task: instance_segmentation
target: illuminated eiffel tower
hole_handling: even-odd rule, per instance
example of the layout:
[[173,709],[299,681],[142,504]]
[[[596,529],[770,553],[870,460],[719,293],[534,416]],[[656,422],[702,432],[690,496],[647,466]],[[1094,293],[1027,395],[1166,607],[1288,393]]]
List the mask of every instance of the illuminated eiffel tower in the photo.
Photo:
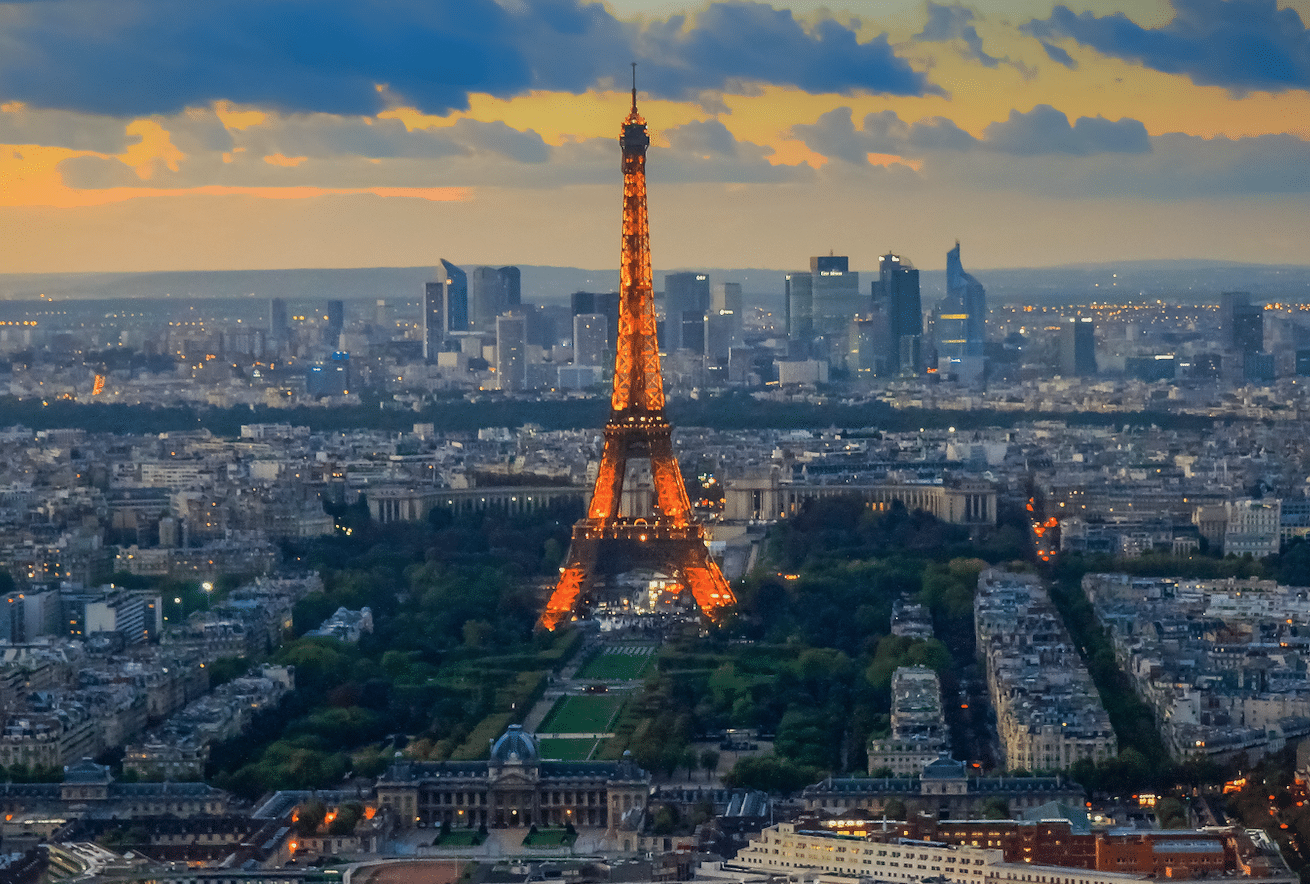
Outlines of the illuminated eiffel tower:
[[[622,126],[620,139],[624,183],[619,327],[610,416],[605,428],[602,460],[587,515],[575,525],[567,560],[540,622],[551,631],[561,622],[586,617],[595,609],[609,577],[643,568],[669,575],[690,592],[702,612],[713,620],[736,599],[705,545],[703,527],[694,519],[671,443],[671,427],[664,414],[665,402],[656,332],[646,195],[645,160],[650,141],[644,120],[638,112],[634,65],[632,107]],[[650,514],[637,515],[621,511],[629,463],[648,460],[654,491]]]

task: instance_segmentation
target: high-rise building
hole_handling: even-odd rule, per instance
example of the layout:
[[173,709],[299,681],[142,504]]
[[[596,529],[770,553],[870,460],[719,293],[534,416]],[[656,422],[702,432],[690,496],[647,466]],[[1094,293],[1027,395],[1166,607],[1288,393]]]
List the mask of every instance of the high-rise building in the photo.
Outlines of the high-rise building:
[[324,334],[325,342],[334,347],[344,327],[344,302],[340,300],[329,300],[326,306],[325,321],[326,325]]
[[867,299],[862,297],[859,288],[858,272],[849,271],[849,257],[829,255],[810,257],[810,272],[812,292],[812,316],[814,333],[827,335],[847,333],[850,321],[856,316],[867,312],[868,306]]
[[977,279],[963,270],[960,255],[960,245],[958,241],[947,255],[947,296],[954,304],[958,304],[967,318],[964,329],[966,345],[965,356],[983,356],[985,351],[987,306],[985,289]]
[[309,396],[316,398],[342,396],[349,392],[350,380],[350,363],[349,354],[344,352],[335,352],[331,359],[308,367],[306,377],[306,391]]
[[933,319],[934,337],[938,369],[944,376],[959,380],[981,378],[985,346],[986,296],[984,287],[970,274],[963,270],[960,258],[960,243],[947,253],[947,293],[934,312]]
[[704,332],[705,356],[720,364],[726,364],[731,348],[742,344],[744,306],[741,283],[724,282],[714,284],[711,288],[710,308],[706,316]]
[[923,326],[919,273],[908,260],[891,253],[879,256],[879,278],[872,283],[872,294],[875,308],[880,309],[888,318],[892,352],[896,361],[893,368],[903,373],[916,373],[921,370],[919,359]]
[[[708,274],[694,272],[667,273],[664,278],[665,330],[665,349],[670,352],[681,349],[703,350],[703,331],[697,332],[703,325],[704,317],[709,308],[710,300],[710,286]],[[688,341],[683,336],[689,329],[694,339]]]
[[893,359],[890,344],[890,330],[887,316],[880,311],[875,311],[863,317],[857,317],[852,320],[847,339],[848,344],[847,369],[856,375],[873,376],[886,376],[892,373],[899,360]]
[[286,300],[279,298],[272,298],[270,302],[269,334],[275,348],[286,343],[289,337],[288,314]]
[[1063,320],[1061,327],[1061,336],[1059,349],[1061,374],[1066,377],[1074,377],[1095,375],[1098,369],[1095,352],[1095,324],[1091,317],[1071,317]]
[[468,315],[472,330],[492,330],[499,314],[521,306],[521,277],[519,268],[512,266],[497,268],[480,266],[474,268],[468,280]]
[[811,274],[807,272],[794,272],[785,275],[785,298],[786,332],[789,339],[800,341],[808,341],[813,335],[813,282]]
[[579,291],[572,294],[570,300],[571,312],[573,316],[584,314],[604,314],[607,319],[607,340],[614,343],[618,340],[620,305],[619,292],[596,293]]
[[578,314],[573,317],[574,365],[601,366],[606,363],[606,354],[609,348],[608,327],[608,317],[598,313]]
[[470,319],[469,286],[467,274],[460,268],[442,258],[441,267],[445,275],[443,318],[443,335],[447,335],[471,330]]
[[423,359],[428,362],[435,362],[445,333],[446,282],[442,281],[426,282],[425,289],[422,316]]
[[526,319],[521,312],[501,314],[495,318],[496,342],[496,369],[499,389],[506,391],[521,391],[527,387]]

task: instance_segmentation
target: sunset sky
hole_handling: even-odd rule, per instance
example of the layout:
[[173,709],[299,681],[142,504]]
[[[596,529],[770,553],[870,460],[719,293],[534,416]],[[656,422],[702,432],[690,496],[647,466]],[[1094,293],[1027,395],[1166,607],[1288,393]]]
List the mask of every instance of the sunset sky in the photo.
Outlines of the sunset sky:
[[0,273],[425,265],[438,261],[613,267],[618,260],[619,123],[627,110],[631,60],[638,62],[639,99],[653,138],[649,159],[652,246],[657,270],[696,266],[794,268],[831,249],[864,269],[890,248],[933,270],[957,238],[971,269],[1163,258],[1310,264],[1310,1],[1240,0],[984,0],[963,4],[900,0],[796,3],[538,0],[0,0]]

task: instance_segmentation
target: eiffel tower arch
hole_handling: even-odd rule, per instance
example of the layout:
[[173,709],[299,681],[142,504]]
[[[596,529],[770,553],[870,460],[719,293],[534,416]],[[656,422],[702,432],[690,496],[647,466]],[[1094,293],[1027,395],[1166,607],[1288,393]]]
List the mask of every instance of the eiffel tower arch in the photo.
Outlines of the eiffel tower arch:
[[[603,601],[614,576],[645,569],[667,574],[692,596],[701,612],[715,620],[736,600],[717,564],[709,557],[703,526],[695,521],[671,443],[671,427],[667,419],[656,330],[646,197],[645,159],[650,142],[644,118],[638,113],[635,75],[631,110],[623,122],[620,138],[624,187],[620,279],[620,316],[609,421],[605,426],[601,464],[586,516],[575,525],[569,552],[558,583],[541,617],[541,624],[552,631],[559,623],[588,617]],[[634,513],[624,502],[630,464],[648,460],[653,491],[649,513]]]

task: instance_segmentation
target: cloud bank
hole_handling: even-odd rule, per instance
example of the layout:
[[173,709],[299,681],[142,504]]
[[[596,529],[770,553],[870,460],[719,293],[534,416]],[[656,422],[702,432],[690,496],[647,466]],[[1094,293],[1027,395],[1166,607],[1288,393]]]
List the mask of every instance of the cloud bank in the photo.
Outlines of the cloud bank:
[[438,116],[468,107],[471,93],[507,98],[533,89],[578,93],[600,86],[625,85],[629,61],[639,61],[642,91],[660,98],[694,99],[703,91],[742,92],[765,82],[815,93],[913,95],[941,92],[895,53],[885,35],[860,43],[854,30],[826,17],[807,29],[792,14],[761,3],[732,0],[712,3],[692,20],[682,16],[641,23],[618,20],[600,4],[576,0],[521,0],[503,5],[492,0],[214,0],[192,3],[171,0],[53,0],[0,4],[0,101],[19,101],[40,107],[124,117],[166,114],[223,100],[285,112],[369,115],[401,103]]
[[1051,58],[1066,63],[1050,41],[1068,39],[1112,57],[1134,62],[1164,73],[1185,75],[1198,85],[1216,85],[1236,91],[1281,91],[1310,88],[1310,33],[1294,8],[1279,9],[1275,0],[1172,0],[1175,17],[1161,28],[1143,28],[1121,12],[1101,17],[1088,12],[1076,14],[1066,5],[1056,5],[1049,17],[1026,22],[1020,30],[1041,40]]

